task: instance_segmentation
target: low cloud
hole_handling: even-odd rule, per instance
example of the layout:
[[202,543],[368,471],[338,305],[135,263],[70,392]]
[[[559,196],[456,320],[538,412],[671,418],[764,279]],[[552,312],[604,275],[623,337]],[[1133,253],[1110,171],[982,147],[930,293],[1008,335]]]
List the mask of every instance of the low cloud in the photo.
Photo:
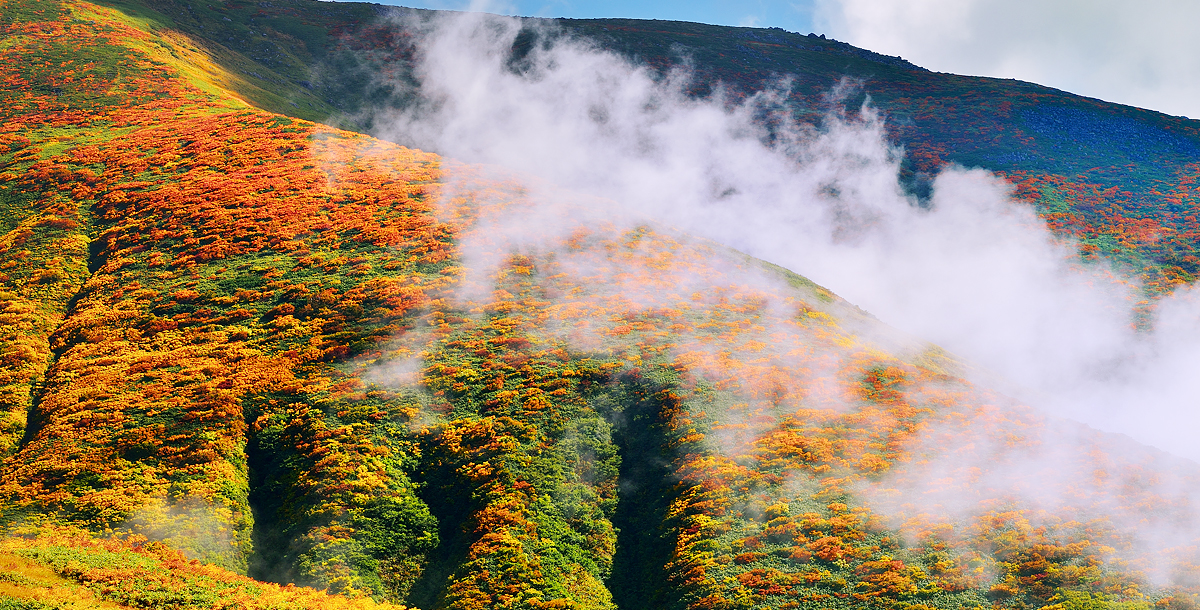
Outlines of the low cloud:
[[1135,3],[1118,0],[883,0],[817,0],[814,23],[836,38],[873,51],[897,55],[931,70],[1025,80],[1087,96],[1200,119],[1200,39],[1194,35],[1195,25],[1200,19],[1200,4],[1178,0],[1150,0]]

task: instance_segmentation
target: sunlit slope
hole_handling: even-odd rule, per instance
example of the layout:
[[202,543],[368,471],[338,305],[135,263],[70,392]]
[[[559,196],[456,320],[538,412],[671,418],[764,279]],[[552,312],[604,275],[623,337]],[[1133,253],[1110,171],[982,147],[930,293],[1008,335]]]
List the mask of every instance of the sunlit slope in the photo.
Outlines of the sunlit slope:
[[[7,453],[21,436],[32,385],[38,384],[51,356],[47,338],[88,273],[90,212],[84,194],[58,188],[71,170],[54,159],[64,151],[85,144],[109,142],[129,133],[142,121],[171,115],[174,109],[186,107],[199,111],[231,108],[231,102],[205,95],[194,87],[181,87],[178,79],[162,78],[163,61],[147,52],[150,35],[118,18],[119,13],[89,5],[70,9],[57,2],[6,2],[3,7],[5,38],[0,50],[4,63],[2,152],[4,182],[0,194],[3,200],[5,264],[5,336],[8,346],[4,386],[6,410],[14,414],[0,441]],[[98,166],[92,165],[80,176],[94,175]]]
[[[407,310],[422,300],[423,281],[437,285],[449,238],[421,199],[437,175],[436,158],[392,146],[383,164],[390,170],[363,173],[353,162],[373,141],[254,110],[212,84],[204,58],[172,46],[172,33],[155,34],[116,12],[89,4],[43,3],[6,4],[4,133],[5,295],[5,461],[0,483],[6,520],[59,518],[102,530],[124,523],[211,561],[245,571],[252,542],[246,448],[248,424],[292,407],[295,392],[347,392],[338,370],[328,364],[398,331]],[[324,502],[344,512],[335,495],[359,498],[357,512],[381,511],[393,522],[413,519],[415,531],[378,533],[384,546],[430,547],[437,539],[424,525],[429,515],[402,480],[318,459],[330,443],[370,444],[347,428],[331,434],[314,421],[306,429],[309,446],[289,445],[291,459],[320,464],[325,475],[287,488],[296,497],[294,522],[310,523]],[[316,284],[286,283],[287,307],[271,314],[275,290],[260,291],[299,259]],[[385,470],[403,457],[379,446],[371,464]],[[345,159],[315,166],[313,145]],[[352,313],[340,299],[347,291],[370,308]],[[344,239],[369,247],[364,256],[340,247]],[[242,402],[249,387],[255,391],[259,407]],[[357,276],[341,267],[353,257]],[[370,407],[354,417],[377,417]]]
[[[0,562],[22,578],[0,578],[0,604],[75,582],[80,604],[149,607],[321,607],[351,603],[251,582],[210,564],[264,579],[431,608],[737,608],[1188,607],[1197,569],[1191,500],[1198,486],[1195,466],[1082,428],[1075,436],[1045,433],[1057,425],[964,380],[963,366],[939,350],[896,332],[800,276],[642,220],[608,215],[608,205],[528,180],[249,107],[209,54],[188,51],[182,34],[90,4],[4,1],[1,130],[4,409],[8,418],[0,477],[0,515],[13,533],[40,521],[145,536],[209,565],[187,563],[161,546],[43,530],[40,538],[12,538],[0,545]],[[1042,467],[1091,476],[1050,501],[1008,483],[1028,471],[1003,468],[1049,439],[1061,439]],[[1146,515],[1179,529],[1148,531]]]
[[326,610],[404,610],[401,606],[374,603],[370,600],[352,600],[298,587],[261,583],[211,565],[203,565],[160,543],[134,536],[124,540],[98,540],[78,531],[46,529],[0,540],[0,608],[16,610],[36,610],[102,608],[112,610],[135,608],[198,610],[218,607],[319,609]]

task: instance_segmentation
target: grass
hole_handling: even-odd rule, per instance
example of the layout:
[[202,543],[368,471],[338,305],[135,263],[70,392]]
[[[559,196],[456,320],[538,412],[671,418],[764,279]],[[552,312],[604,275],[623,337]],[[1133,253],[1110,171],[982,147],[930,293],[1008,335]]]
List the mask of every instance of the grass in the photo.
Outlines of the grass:
[[61,575],[49,566],[36,560],[20,555],[7,548],[0,552],[0,610],[34,610],[119,609],[128,607],[110,601],[101,599],[92,591],[76,582]]
[[210,565],[203,565],[161,545],[136,536],[124,539],[97,537],[77,530],[26,528],[21,535],[0,539],[0,608],[110,609],[135,608],[150,610],[184,610],[234,607],[252,609],[282,608],[336,610],[403,610],[398,606],[376,603],[368,599],[353,600],[330,595],[307,588],[260,583]]

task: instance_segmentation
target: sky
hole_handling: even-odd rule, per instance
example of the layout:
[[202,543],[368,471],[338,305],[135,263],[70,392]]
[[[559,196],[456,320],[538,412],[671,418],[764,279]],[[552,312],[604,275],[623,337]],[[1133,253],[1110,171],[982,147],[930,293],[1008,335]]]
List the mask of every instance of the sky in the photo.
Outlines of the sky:
[[510,15],[581,18],[619,17],[692,21],[731,26],[776,27],[805,34],[815,32],[883,54],[896,55],[934,71],[1025,80],[1100,99],[1200,119],[1200,36],[1193,35],[1200,20],[1200,0],[893,0],[743,0],[739,2],[674,0],[654,2],[623,0],[381,0],[385,3],[433,9],[476,10]]

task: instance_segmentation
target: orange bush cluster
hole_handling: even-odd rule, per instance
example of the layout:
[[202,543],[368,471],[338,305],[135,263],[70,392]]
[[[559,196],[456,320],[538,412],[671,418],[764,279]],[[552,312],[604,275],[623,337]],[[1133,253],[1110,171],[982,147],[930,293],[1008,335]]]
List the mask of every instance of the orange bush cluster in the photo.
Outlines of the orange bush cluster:
[[1194,254],[1200,239],[1200,226],[1197,222],[1195,204],[1200,194],[1195,184],[1200,166],[1193,163],[1180,168],[1173,183],[1157,181],[1149,193],[1137,194],[1121,188],[1084,179],[1030,171],[1017,171],[1004,174],[1014,186],[1014,195],[1035,205],[1050,228],[1059,234],[1079,240],[1081,254],[1086,258],[1100,256],[1116,262],[1132,275],[1140,279],[1148,295],[1152,299],[1194,282],[1200,272],[1200,259]]

